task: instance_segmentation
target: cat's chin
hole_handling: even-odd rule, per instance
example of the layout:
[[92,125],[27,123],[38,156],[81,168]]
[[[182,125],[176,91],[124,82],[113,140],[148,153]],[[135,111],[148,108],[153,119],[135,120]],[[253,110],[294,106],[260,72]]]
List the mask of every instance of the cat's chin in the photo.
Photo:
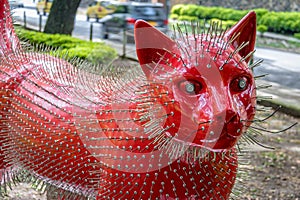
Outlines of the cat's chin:
[[[243,124],[238,122],[239,121],[233,121],[230,123],[224,124],[222,128],[221,128],[217,125],[212,125],[206,129],[211,131],[202,132],[204,131],[198,131],[196,136],[192,143],[193,145],[209,149],[212,151],[221,151],[228,150],[234,147],[242,134],[244,130],[243,128],[244,126]],[[213,131],[214,135],[209,134]]]
[[233,145],[232,142],[232,140],[220,140],[216,141],[208,141],[201,143],[203,144],[198,144],[192,143],[191,146],[193,147],[202,148],[210,151],[217,152],[221,152],[226,151],[232,149],[235,145],[235,141]]
[[199,163],[208,162],[206,161],[211,161],[211,159],[216,158],[216,156],[220,158],[224,156],[224,155],[228,155],[232,152],[235,152],[236,150],[237,149],[233,147],[229,148],[211,148],[205,145],[196,144],[194,143],[190,143],[189,146],[185,152],[180,158],[180,161],[188,164],[195,165],[199,165]]
[[237,137],[234,137],[226,134],[226,136],[221,136],[223,137],[207,140],[201,140],[198,142],[188,142],[176,139],[173,139],[178,143],[183,143],[188,146],[189,146],[189,149],[199,150],[217,152],[223,152],[229,150],[231,150],[235,145],[238,139]]

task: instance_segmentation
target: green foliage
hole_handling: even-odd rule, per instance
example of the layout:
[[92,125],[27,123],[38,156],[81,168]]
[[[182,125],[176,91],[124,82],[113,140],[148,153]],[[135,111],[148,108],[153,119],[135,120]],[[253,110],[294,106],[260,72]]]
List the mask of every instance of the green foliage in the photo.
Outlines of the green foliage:
[[210,9],[207,7],[202,6],[198,6],[197,13],[198,18],[201,19],[207,19],[211,18],[210,15]]
[[[176,4],[171,10],[171,15],[173,19],[183,20],[188,21],[200,19],[208,19],[206,20],[214,19],[218,19],[226,22],[229,26],[233,25],[233,22],[236,22],[246,15],[250,10],[237,10],[229,8],[215,7],[207,7],[198,5],[190,4]],[[268,31],[287,34],[291,34],[295,33],[300,32],[300,12],[270,12],[265,9],[258,8],[253,10],[257,13],[257,19],[258,25],[263,25],[268,28]]]
[[300,33],[295,33],[294,36],[295,38],[300,39]]
[[197,12],[199,13],[201,17],[198,18],[204,19],[208,19],[217,18],[221,19],[219,17],[219,8],[217,7],[204,7],[205,9],[206,10],[202,9],[201,9],[203,13]]
[[172,19],[178,19],[179,16],[176,14],[170,14],[169,18]]
[[231,20],[225,20],[227,21],[222,21],[222,25],[226,28],[229,27],[229,28],[233,26],[237,23],[237,21]]
[[296,32],[300,32],[300,13],[296,12],[269,12],[268,14],[261,16],[263,17],[259,20],[259,24],[262,24],[267,26],[269,30],[270,31],[279,33],[292,34]]
[[227,19],[228,20],[232,20],[237,22],[238,21],[244,17],[249,11],[247,10],[230,10],[232,11],[228,14]]
[[197,17],[197,12],[198,6],[193,4],[187,4],[187,5],[182,7],[180,11],[180,15],[182,16],[186,16]]
[[237,21],[247,13],[247,11],[243,11],[235,10],[227,8],[215,7],[209,7],[201,6],[193,4],[178,4],[174,6],[173,6],[171,10],[171,15],[174,14],[181,16],[183,15],[188,16],[193,16],[197,17],[201,19],[209,19],[216,18],[224,20],[233,20]]
[[210,23],[218,23],[220,26],[220,24],[222,25],[222,29],[227,29],[225,28],[231,27],[237,23],[237,21],[231,20],[226,20],[226,21],[215,18],[214,18],[210,20]]
[[26,41],[33,45],[45,45],[51,47],[55,49],[60,49],[62,52],[67,54],[67,59],[73,59],[74,57],[89,61],[94,64],[103,64],[108,63],[115,58],[116,58],[117,54],[115,50],[109,46],[103,43],[97,42],[92,42],[83,40],[66,35],[54,34],[47,34],[39,32],[26,30],[16,26],[16,33],[21,39]]
[[268,27],[264,25],[258,25],[257,27],[257,31],[258,31],[263,34],[265,32],[268,30]]
[[94,64],[101,63],[106,63],[106,64],[111,62],[115,57],[116,59],[116,51],[112,51],[111,47],[110,47],[106,45],[102,45],[101,48],[93,48],[86,58],[88,61]]
[[170,13],[173,14],[180,15],[181,11],[181,9],[186,5],[182,4],[178,4],[174,5],[171,9]]
[[246,10],[236,10],[228,8],[224,8],[218,7],[216,8],[217,10],[216,9],[217,16],[215,13],[215,17],[216,17],[222,20],[230,20],[237,21],[239,20],[249,12]]
[[255,13],[256,11],[257,19],[261,19],[263,15],[264,16],[266,13],[267,15],[269,11],[266,9],[260,8],[254,9]]
[[178,20],[183,21],[194,21],[199,20],[198,17],[194,16],[182,15],[178,17]]

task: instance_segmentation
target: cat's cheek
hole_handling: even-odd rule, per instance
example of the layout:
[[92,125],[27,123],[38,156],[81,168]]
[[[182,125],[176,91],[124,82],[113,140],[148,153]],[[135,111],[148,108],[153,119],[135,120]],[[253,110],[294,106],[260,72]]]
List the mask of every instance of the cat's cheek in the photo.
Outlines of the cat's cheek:
[[200,97],[199,97],[193,106],[189,108],[190,112],[188,112],[188,114],[193,122],[196,124],[202,124],[210,120],[212,116],[213,115],[212,110],[210,99],[209,99],[206,97],[204,97],[208,95],[204,95]]
[[238,140],[239,139],[234,139],[234,140],[229,136],[224,137],[222,140],[220,140],[214,144],[213,148],[211,149],[218,150],[225,150],[233,148],[236,144]]
[[255,115],[256,110],[256,98],[255,85],[251,85],[253,86],[248,90],[244,92],[241,98],[241,102],[243,102],[244,111],[244,115],[241,115],[241,120],[242,120],[244,124],[245,130],[243,130],[244,132],[246,131],[246,127],[248,127],[251,125],[251,121],[252,121]]
[[245,132],[250,118],[254,115],[255,111],[253,106],[251,103],[251,97],[248,92],[248,94],[240,95],[236,95],[235,98],[235,102],[238,102],[235,109],[237,114],[238,117],[239,115],[239,120],[234,123],[238,123],[234,126],[238,128],[240,130],[238,134],[234,136],[239,136],[244,132]]
[[177,139],[197,144],[203,144],[200,142],[206,138],[209,128],[211,119],[213,114],[211,105],[211,101],[208,94],[203,94],[195,96],[179,96],[178,98],[178,93],[174,95],[175,99],[174,108],[173,110],[175,110],[173,120],[172,122],[176,125],[174,128],[178,129],[173,132],[178,134]]

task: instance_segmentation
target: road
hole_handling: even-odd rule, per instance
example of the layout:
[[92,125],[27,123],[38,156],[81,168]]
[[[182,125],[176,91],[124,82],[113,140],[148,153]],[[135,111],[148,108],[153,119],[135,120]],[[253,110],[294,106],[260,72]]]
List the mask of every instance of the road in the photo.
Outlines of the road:
[[264,80],[272,82],[277,83],[286,87],[296,89],[300,89],[300,55],[298,54],[281,51],[275,51],[270,49],[260,48],[256,48],[255,59],[263,59],[264,61],[261,67],[256,68],[255,71],[256,74],[268,74],[268,76],[264,77]]
[[[266,74],[270,74],[262,79],[288,88],[295,89],[300,91],[300,54],[296,54],[268,49],[260,48],[256,48],[255,59],[263,59],[264,61],[260,67],[255,68],[255,75]],[[92,21],[87,23],[85,14],[78,14],[76,17],[75,28],[74,26],[73,36],[79,38],[88,40],[90,37],[91,25],[93,30],[92,39],[94,41],[101,41],[100,34],[101,29],[101,25]],[[13,15],[14,19],[18,22],[23,22],[25,12],[27,25],[29,27],[35,27],[37,30],[39,26],[39,17],[34,9],[29,9],[23,8],[21,9],[16,9]],[[114,35],[109,39],[104,41],[117,49],[121,55],[124,53],[122,43],[122,36],[118,36]],[[134,44],[126,44],[126,55],[131,57],[136,58],[135,52],[135,48]],[[42,28],[46,22],[47,16],[42,16]]]

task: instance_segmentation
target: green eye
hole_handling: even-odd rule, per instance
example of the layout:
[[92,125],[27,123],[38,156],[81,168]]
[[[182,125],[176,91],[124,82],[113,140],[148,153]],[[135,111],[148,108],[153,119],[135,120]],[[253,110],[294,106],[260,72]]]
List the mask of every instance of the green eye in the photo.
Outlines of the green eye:
[[189,82],[189,84],[188,82],[185,86],[185,89],[187,93],[191,93],[191,94],[195,92],[195,85],[194,84]]
[[237,78],[232,81],[230,86],[231,90],[236,91],[234,92],[238,92],[246,90],[248,88],[249,82],[247,78],[245,77],[239,77]]
[[238,87],[242,90],[244,90],[245,89],[247,85],[247,81],[246,80],[242,78],[243,79],[239,79],[238,83]]
[[186,81],[181,81],[179,84],[179,89],[185,93],[189,95],[195,95],[199,94],[202,88],[201,84],[199,82],[192,80],[184,80]]

